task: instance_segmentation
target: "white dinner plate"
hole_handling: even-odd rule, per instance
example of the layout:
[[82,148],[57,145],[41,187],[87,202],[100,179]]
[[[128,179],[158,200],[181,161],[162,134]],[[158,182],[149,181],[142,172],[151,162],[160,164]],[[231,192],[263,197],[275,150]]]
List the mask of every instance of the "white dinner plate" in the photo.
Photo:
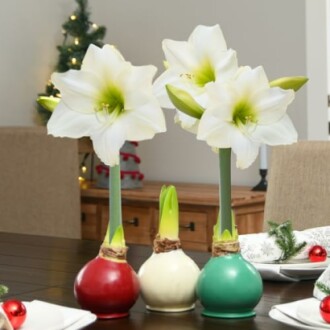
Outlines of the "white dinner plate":
[[309,330],[315,330],[315,328],[316,327],[303,324],[300,322],[286,315],[280,311],[276,309],[271,309],[269,312],[269,316],[273,319],[280,322],[291,326],[298,329]]
[[263,279],[269,280],[288,281],[295,281],[316,279],[320,276],[330,263],[330,258],[327,258],[327,260],[323,262],[311,262],[307,260],[304,262],[283,263],[279,264],[273,263],[252,263],[260,273]]
[[320,301],[316,300],[310,300],[303,302],[300,303],[297,308],[297,315],[300,320],[309,325],[317,327],[326,329],[330,329],[330,324],[324,321],[319,311]]

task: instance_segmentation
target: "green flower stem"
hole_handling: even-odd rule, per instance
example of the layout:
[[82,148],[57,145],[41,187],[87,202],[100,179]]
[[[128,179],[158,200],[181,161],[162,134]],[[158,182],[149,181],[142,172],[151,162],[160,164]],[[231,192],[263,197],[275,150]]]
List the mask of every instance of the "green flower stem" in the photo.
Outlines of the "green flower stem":
[[121,197],[121,188],[120,169],[120,165],[117,165],[110,167],[109,182],[110,192],[109,205],[110,209],[109,228],[110,228],[109,233],[109,242],[110,244],[115,233],[117,228],[122,225],[122,220]]
[[219,151],[220,189],[219,187],[220,216],[219,218],[220,224],[219,228],[220,232],[219,235],[221,235],[226,229],[232,234],[231,203],[231,148],[220,148]]

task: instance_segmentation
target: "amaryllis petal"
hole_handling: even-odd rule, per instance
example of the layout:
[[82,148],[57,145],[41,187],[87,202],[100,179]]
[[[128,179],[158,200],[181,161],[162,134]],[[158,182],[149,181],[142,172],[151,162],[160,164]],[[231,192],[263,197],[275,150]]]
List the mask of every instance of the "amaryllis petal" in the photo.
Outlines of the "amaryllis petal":
[[298,135],[296,130],[289,116],[285,114],[281,119],[271,125],[258,125],[255,130],[253,134],[253,138],[260,141],[262,143],[273,146],[278,145],[282,145],[291,144],[297,142]]
[[188,40],[189,44],[190,42],[196,50],[199,50],[204,53],[211,54],[215,52],[221,51],[222,52],[227,50],[227,45],[222,32],[219,25],[209,26],[198,25],[193,31]]
[[70,70],[61,74],[56,72],[51,75],[51,79],[54,84],[61,92],[62,97],[68,91],[84,96],[84,95],[92,97],[96,94],[99,88],[101,87],[102,83],[94,73],[90,72],[74,70]]
[[189,116],[184,113],[180,111],[176,111],[176,114],[174,119],[175,123],[179,123],[183,129],[184,129],[189,132],[196,134],[197,134],[198,127],[199,123],[199,120],[193,117]]
[[99,124],[95,116],[77,112],[71,110],[61,101],[47,123],[47,127],[48,133],[56,137],[60,137],[79,138],[90,135],[93,130],[93,126]]
[[258,124],[267,124],[279,120],[286,112],[288,106],[294,99],[294,94],[293,90],[285,90],[278,88],[269,88],[261,91],[256,95],[255,106],[260,110]]
[[147,66],[142,66],[129,68],[125,71],[122,74],[118,79],[123,82],[121,87],[126,91],[139,89],[143,89],[145,93],[146,92],[151,93],[152,85],[152,80],[157,70],[156,66],[149,65]]
[[119,155],[120,149],[123,145],[125,141],[125,132],[122,127],[122,126],[115,123],[110,128],[105,125],[100,129],[93,132],[90,136],[93,142],[94,151],[101,160],[106,164],[110,166],[114,166],[119,164],[120,159]]
[[176,41],[167,39],[163,41],[163,49],[165,56],[170,68],[172,67],[176,69],[176,71],[179,67],[182,71],[181,73],[189,72],[193,67],[197,66],[198,60],[194,53],[191,45],[187,42]]
[[249,67],[242,68],[238,73],[237,78],[236,76],[237,84],[241,86],[241,88],[249,89],[250,86],[252,90],[257,91],[261,89],[269,88],[269,82],[263,67],[259,66],[254,69],[252,69]]
[[255,160],[257,157],[260,144],[256,142],[252,141],[244,135],[239,132],[236,131],[231,137],[231,145],[233,152],[236,156],[236,167],[242,169],[248,168]]
[[211,146],[217,148],[230,148],[231,136],[232,132],[234,129],[230,124],[225,121],[221,120],[215,116],[216,109],[212,108],[214,109],[209,109],[210,111],[204,113],[203,117],[199,124],[197,134],[197,140],[204,140]]
[[120,53],[114,46],[110,45],[104,45],[103,48],[100,48],[92,44],[91,44],[88,49],[84,57],[83,62],[81,67],[81,71],[93,72],[94,74],[103,79],[110,79],[117,76],[118,72],[120,72],[124,59]]

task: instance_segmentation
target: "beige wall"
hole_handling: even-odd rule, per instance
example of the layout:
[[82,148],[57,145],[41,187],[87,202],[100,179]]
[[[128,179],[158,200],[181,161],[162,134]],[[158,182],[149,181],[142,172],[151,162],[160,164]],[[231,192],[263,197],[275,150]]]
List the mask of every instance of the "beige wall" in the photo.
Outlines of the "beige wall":
[[[169,0],[165,1],[145,0],[134,1],[128,0],[89,0],[93,20],[97,23],[107,26],[106,42],[117,45],[127,60],[137,65],[144,64],[156,64],[162,72],[163,55],[160,42],[165,38],[185,40],[197,24],[209,25],[219,23],[223,30],[229,47],[237,50],[240,64],[254,66],[263,65],[271,79],[286,75],[309,75],[313,77],[308,86],[298,93],[295,101],[289,111],[297,128],[301,139],[312,138],[326,138],[326,106],[323,110],[323,99],[326,93],[326,83],[324,79],[326,54],[323,54],[325,47],[312,38],[317,39],[325,21],[324,12],[325,0],[319,0],[316,6],[314,0],[203,0]],[[0,125],[33,125],[35,113],[34,101],[37,94],[43,90],[57,60],[56,46],[62,42],[61,25],[76,6],[74,0],[3,0],[0,15],[1,64],[0,69]],[[196,141],[194,136],[183,131],[173,124],[173,112],[165,109],[168,128],[168,132],[157,136],[151,141],[142,142],[137,150],[142,159],[141,168],[147,179],[204,182],[218,182],[218,167],[217,158],[204,143]],[[258,160],[249,169],[242,171],[236,170],[233,165],[233,184],[255,185],[258,181]],[[308,50],[309,45],[313,47],[312,51]]]

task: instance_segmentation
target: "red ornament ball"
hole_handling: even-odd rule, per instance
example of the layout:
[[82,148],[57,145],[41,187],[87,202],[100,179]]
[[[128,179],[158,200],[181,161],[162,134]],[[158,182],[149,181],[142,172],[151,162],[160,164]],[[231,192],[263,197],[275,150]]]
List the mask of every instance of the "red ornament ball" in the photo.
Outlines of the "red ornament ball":
[[8,300],[4,302],[3,301],[2,307],[8,318],[10,322],[15,330],[19,328],[24,322],[26,318],[27,314],[26,308],[25,306],[21,301],[13,299],[14,300]]
[[321,301],[320,306],[320,313],[322,317],[325,322],[330,323],[330,296],[327,296]]
[[314,245],[309,251],[309,260],[312,262],[321,262],[326,260],[327,256],[327,252],[325,248],[319,245]]

